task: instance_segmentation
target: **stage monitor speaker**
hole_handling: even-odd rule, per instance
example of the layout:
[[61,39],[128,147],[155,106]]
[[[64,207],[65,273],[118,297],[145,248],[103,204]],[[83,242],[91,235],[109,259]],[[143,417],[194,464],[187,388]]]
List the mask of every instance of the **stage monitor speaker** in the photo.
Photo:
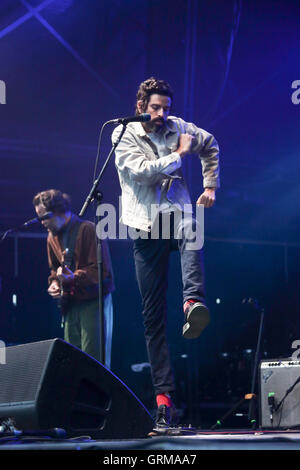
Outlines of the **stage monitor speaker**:
[[300,361],[289,358],[285,359],[278,359],[264,360],[260,362],[259,373],[259,382],[260,394],[259,398],[260,418],[260,428],[284,429],[300,427]]
[[153,427],[153,421],[149,413],[144,406],[127,386],[117,377],[100,363],[77,348],[59,338],[49,340],[7,347],[5,353],[5,364],[0,364],[0,423],[11,418],[17,429],[25,431],[36,431],[62,427],[66,432],[68,437],[77,437],[83,435],[88,435],[95,439],[117,439],[140,438],[145,437]]

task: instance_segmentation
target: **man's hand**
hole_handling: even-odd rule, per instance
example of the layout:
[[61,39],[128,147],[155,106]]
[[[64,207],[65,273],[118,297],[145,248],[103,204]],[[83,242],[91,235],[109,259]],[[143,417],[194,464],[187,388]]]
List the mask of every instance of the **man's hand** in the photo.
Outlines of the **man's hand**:
[[74,273],[66,266],[62,267],[64,268],[60,267],[58,268],[56,273],[58,278],[61,282],[66,284],[71,283],[74,279]]
[[192,135],[188,134],[181,134],[179,140],[179,145],[176,151],[181,157],[182,157],[188,153],[190,151],[192,143],[193,137]]
[[215,194],[215,188],[205,188],[204,192],[200,195],[198,199],[196,204],[199,205],[203,204],[205,208],[209,208],[213,206],[215,202],[216,197]]
[[57,280],[53,280],[50,285],[48,289],[48,293],[54,298],[59,298],[60,296],[60,290],[61,292],[60,286]]

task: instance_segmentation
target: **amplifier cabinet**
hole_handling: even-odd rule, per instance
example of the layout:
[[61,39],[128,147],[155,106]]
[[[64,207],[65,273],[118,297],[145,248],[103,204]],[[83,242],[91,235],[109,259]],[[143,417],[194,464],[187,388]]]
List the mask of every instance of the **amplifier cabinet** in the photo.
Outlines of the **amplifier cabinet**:
[[285,359],[273,359],[261,361],[259,367],[259,404],[260,428],[284,429],[300,427],[300,361],[290,358]]

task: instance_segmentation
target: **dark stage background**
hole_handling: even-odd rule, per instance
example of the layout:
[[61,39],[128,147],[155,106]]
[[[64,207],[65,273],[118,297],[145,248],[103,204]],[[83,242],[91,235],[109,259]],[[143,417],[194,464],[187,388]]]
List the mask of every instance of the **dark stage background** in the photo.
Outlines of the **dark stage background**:
[[[206,404],[220,402],[232,403],[249,390],[260,315],[250,306],[242,302],[244,298],[252,297],[258,300],[266,311],[260,357],[286,357],[290,355],[292,341],[299,338],[299,263],[300,259],[299,226],[300,191],[299,186],[299,133],[300,113],[299,94],[291,85],[300,78],[299,25],[300,4],[296,1],[179,0],[0,0],[0,77],[1,83],[0,126],[0,231],[15,227],[34,216],[32,198],[37,191],[56,187],[72,195],[74,211],[78,213],[92,184],[100,129],[104,122],[116,117],[134,114],[135,96],[139,83],[152,75],[170,82],[175,92],[174,113],[194,122],[215,135],[221,147],[221,183],[215,207],[205,212],[205,253],[208,301],[212,315],[211,323],[200,339],[187,342],[181,338],[182,312],[180,269],[177,253],[172,254],[169,288],[169,332],[175,375],[178,387],[177,404],[195,425],[202,421]],[[61,336],[59,313],[47,294],[47,264],[44,232],[36,227],[7,237],[0,247],[1,264],[0,268],[1,284],[0,338],[7,343],[18,344]],[[130,241],[112,240],[110,246],[116,281],[112,369],[149,407],[153,406],[150,377],[143,337],[140,300],[135,280]],[[112,158],[100,186],[106,202],[117,206],[120,193],[118,180]],[[192,157],[184,159],[184,171],[194,202],[202,190],[200,162]],[[100,152],[99,170],[110,149],[110,127],[104,129]],[[93,220],[95,207],[90,207],[85,216]],[[208,424],[214,417],[208,413]]]

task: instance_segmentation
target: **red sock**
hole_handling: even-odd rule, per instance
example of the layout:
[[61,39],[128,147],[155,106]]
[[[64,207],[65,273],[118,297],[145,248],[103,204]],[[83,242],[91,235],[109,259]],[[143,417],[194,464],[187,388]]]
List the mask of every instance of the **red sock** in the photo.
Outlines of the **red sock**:
[[159,407],[161,405],[167,405],[165,406],[171,407],[172,406],[172,402],[170,396],[167,394],[158,394],[156,397],[157,406]]
[[187,308],[188,308],[190,304],[192,304],[196,302],[196,300],[188,299],[190,300],[187,300],[184,304],[183,308],[184,312],[185,312]]

